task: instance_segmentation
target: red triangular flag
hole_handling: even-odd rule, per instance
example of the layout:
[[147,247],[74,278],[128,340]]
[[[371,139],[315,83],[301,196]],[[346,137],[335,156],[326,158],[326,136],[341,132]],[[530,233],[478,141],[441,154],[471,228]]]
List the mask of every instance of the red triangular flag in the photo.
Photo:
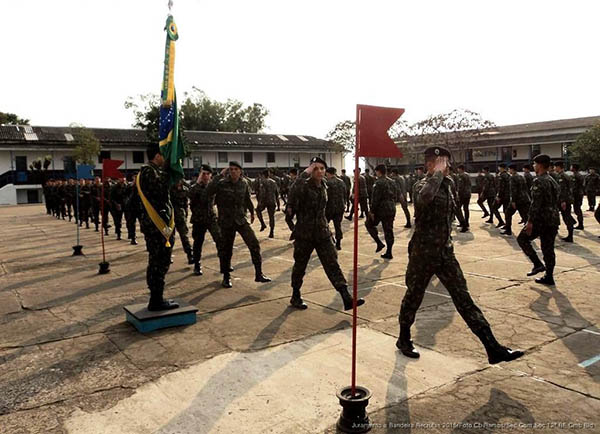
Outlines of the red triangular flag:
[[357,155],[361,157],[401,158],[403,154],[389,136],[387,132],[390,128],[404,112],[406,110],[399,108],[392,108],[364,105],[357,105]]
[[118,167],[124,162],[121,160],[117,160],[103,159],[102,162],[103,168],[103,172],[102,176],[103,180],[106,178],[112,178],[119,179],[124,177],[121,171],[118,170]]

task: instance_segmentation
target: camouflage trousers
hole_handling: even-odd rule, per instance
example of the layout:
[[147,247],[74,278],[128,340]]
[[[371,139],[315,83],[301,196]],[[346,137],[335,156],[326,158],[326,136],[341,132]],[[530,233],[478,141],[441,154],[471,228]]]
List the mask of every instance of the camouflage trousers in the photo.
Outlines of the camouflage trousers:
[[547,272],[551,275],[555,266],[556,261],[554,248],[555,238],[558,231],[558,227],[550,226],[541,226],[533,224],[531,235],[527,235],[524,227],[517,239],[519,245],[527,257],[535,264],[540,262],[536,253],[532,246],[531,242],[539,237],[545,265]]
[[333,221],[335,233],[335,237],[336,241],[340,241],[343,237],[343,233],[342,231],[341,224],[343,217],[344,211],[342,210],[341,212],[335,213],[329,213],[326,215],[327,219],[328,222]]
[[365,222],[365,226],[368,232],[375,242],[379,244],[382,241],[379,239],[377,225],[381,222],[383,230],[386,244],[388,250],[392,250],[391,249],[394,243],[394,236],[393,225],[395,216],[383,217],[379,217],[375,214],[373,219],[367,218]]
[[[171,264],[172,247],[165,246],[165,238],[157,231],[152,231],[151,235],[145,235],[146,247],[149,255],[148,260],[148,264],[146,272],[146,278],[148,287],[152,296],[162,296],[165,284],[165,277]],[[171,244],[172,242],[174,237],[171,237]]]
[[409,259],[405,279],[407,290],[401,304],[399,319],[401,328],[409,329],[415,320],[416,313],[420,306],[424,297],[425,291],[432,277],[436,275],[448,291],[457,310],[470,329],[475,332],[490,326],[481,311],[475,304],[471,297],[459,263],[455,257],[452,245],[433,249],[429,248],[415,249],[410,246],[414,243],[411,241],[409,245]]
[[[366,212],[368,212],[368,202],[366,197],[359,197],[359,203],[361,214],[361,215]],[[351,219],[355,211],[354,208],[354,202],[352,199],[351,203],[351,207],[349,216]]]
[[194,223],[192,228],[193,246],[193,255],[195,263],[200,263],[202,255],[202,250],[205,239],[206,232],[208,231],[216,245],[218,255],[221,262],[221,270],[223,269],[222,262],[222,258],[223,248],[221,231],[216,221],[214,221],[207,223]]
[[262,265],[262,260],[260,246],[255,234],[251,227],[248,223],[241,225],[234,224],[233,226],[220,226],[223,243],[223,248],[221,266],[221,273],[228,273],[231,266],[231,260],[233,252],[233,247],[235,239],[237,233],[239,233],[249,250],[251,255],[252,262],[256,269],[259,269]]
[[589,209],[590,210],[594,210],[596,205],[596,196],[595,192],[587,192],[586,194],[588,199]]
[[459,205],[462,211],[463,216],[466,227],[470,227],[469,221],[470,219],[470,212],[469,208],[470,202],[470,197],[462,197],[464,198],[459,198]]
[[407,202],[406,197],[400,194],[399,201],[405,216],[408,225],[411,221],[411,217]]
[[[189,231],[187,225],[187,221],[185,213],[175,212],[175,224],[176,232],[179,234],[184,252],[188,255],[192,255],[192,250],[188,235]],[[171,244],[175,247],[175,241]]]
[[316,251],[326,275],[337,291],[347,286],[347,282],[339,265],[337,251],[330,237],[322,240],[300,239],[294,240],[294,262],[291,279],[291,285],[294,290],[298,290],[302,287],[304,275],[313,250],[317,250]]
[[575,225],[576,221],[572,216],[571,211],[571,204],[567,203],[564,211],[561,206],[561,208],[559,208],[563,221],[567,228],[571,228]]
[[114,223],[115,229],[115,233],[118,235],[122,234],[121,233],[122,223],[123,213],[122,209],[117,209],[117,207],[112,205],[111,210],[111,215]]
[[505,228],[508,232],[512,230],[512,219],[514,215],[518,210],[520,217],[521,215],[522,220],[527,221],[528,219],[528,215],[530,206],[530,202],[525,202],[518,204],[516,204],[516,208],[513,208],[510,204],[506,213],[506,223]]
[[134,212],[130,211],[125,211],[124,214],[128,235],[128,239],[135,239],[136,237],[136,222],[137,218]]
[[275,212],[276,204],[261,204],[263,203],[257,205],[256,211],[258,219],[262,227],[266,226],[263,217],[262,213],[264,209],[267,209],[269,220],[269,226],[272,230],[275,226]]
[[575,195],[574,198],[573,208],[575,213],[577,217],[577,221],[580,226],[583,226],[583,214],[582,210],[583,196],[579,195]]

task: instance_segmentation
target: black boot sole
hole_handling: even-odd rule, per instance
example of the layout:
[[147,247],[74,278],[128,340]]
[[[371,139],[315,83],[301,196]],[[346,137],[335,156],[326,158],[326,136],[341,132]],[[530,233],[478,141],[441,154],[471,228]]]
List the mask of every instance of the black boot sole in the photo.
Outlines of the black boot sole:
[[541,266],[543,267],[537,267],[533,268],[531,272],[527,273],[527,277],[528,275],[530,277],[540,273],[546,271],[545,267]]
[[510,351],[502,356],[492,358],[488,358],[489,365],[490,364],[496,364],[502,362],[507,362],[515,360],[523,356],[525,352],[518,350],[508,350]]
[[399,340],[397,340],[396,345],[397,348],[401,351],[404,356],[411,358],[416,359],[420,358],[420,353],[413,348],[412,350],[404,347],[401,344]]

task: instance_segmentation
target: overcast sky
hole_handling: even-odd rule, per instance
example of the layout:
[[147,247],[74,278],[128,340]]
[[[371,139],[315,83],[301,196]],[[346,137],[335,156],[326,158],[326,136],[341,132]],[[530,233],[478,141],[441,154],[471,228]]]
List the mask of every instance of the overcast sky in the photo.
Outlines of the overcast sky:
[[[354,118],[356,103],[405,107],[404,119],[410,122],[455,108],[469,108],[500,125],[585,116],[600,115],[600,58],[598,54],[600,1],[488,1],[268,0],[174,0],[173,14],[179,30],[174,83],[180,93],[196,85],[214,99],[237,98],[247,103],[260,102],[269,109],[268,132],[324,136],[338,121]],[[31,124],[63,126],[75,121],[90,127],[130,127],[133,115],[122,107],[127,96],[160,91],[165,37],[163,29],[168,10],[166,0],[0,0],[4,39],[0,83],[0,111],[13,112],[31,120]]]

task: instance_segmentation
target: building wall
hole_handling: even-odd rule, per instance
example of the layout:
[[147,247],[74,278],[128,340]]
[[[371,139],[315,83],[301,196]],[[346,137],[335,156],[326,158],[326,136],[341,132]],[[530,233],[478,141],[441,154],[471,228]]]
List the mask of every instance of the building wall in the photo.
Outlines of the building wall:
[[542,154],[546,154],[550,156],[552,158],[561,158],[562,156],[562,144],[560,143],[554,143],[550,144],[544,144],[540,146],[540,151]]

